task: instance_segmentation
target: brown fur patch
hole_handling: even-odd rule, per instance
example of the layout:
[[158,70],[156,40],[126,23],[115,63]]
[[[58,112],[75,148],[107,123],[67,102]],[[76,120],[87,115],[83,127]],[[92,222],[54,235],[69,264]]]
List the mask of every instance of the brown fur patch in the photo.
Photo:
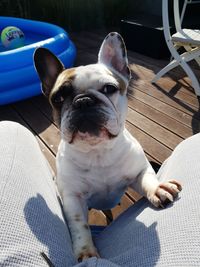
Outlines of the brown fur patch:
[[126,88],[126,82],[125,84],[124,80],[121,79],[118,75],[114,74],[113,75],[118,82],[119,84],[119,90],[121,95],[123,95],[126,90],[127,86]]
[[75,68],[70,68],[72,69],[67,69],[60,73],[51,92],[49,96],[49,101],[53,109],[53,116],[54,120],[59,127],[60,125],[61,117],[61,113],[62,105],[57,105],[54,103],[52,101],[53,96],[57,93],[63,84],[68,83],[70,84],[75,78]]
[[[66,83],[72,83],[72,82],[75,78],[75,68],[70,68],[72,69],[67,69],[60,73],[51,92],[49,98],[51,104],[51,102],[52,96],[57,92],[58,92],[62,85]],[[53,106],[53,103],[52,104]]]

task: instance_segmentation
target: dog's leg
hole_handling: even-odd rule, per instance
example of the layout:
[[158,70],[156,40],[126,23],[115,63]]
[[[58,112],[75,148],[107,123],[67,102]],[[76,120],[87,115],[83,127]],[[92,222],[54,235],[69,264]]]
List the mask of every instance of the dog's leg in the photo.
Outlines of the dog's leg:
[[176,198],[178,194],[182,189],[180,183],[175,180],[171,180],[167,182],[159,183],[153,170],[151,166],[148,166],[145,171],[141,172],[140,174],[134,182],[134,183],[130,185],[133,189],[134,189],[139,193],[144,196],[156,207],[163,207],[170,202],[173,202],[174,198]]
[[70,194],[71,195],[64,195],[63,198],[63,205],[64,211],[68,224],[71,235],[74,253],[78,261],[82,261],[84,259],[95,256],[95,257],[99,257],[99,256],[95,247],[93,243],[90,229],[87,220],[87,207],[85,201],[79,196],[74,196]]

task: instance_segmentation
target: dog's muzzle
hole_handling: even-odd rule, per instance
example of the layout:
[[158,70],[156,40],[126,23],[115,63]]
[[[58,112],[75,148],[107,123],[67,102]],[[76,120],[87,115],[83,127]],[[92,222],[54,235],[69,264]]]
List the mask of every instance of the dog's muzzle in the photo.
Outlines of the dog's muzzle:
[[86,94],[81,94],[76,96],[73,100],[72,105],[72,110],[71,114],[70,123],[69,122],[71,132],[80,132],[85,133],[87,132],[93,135],[98,136],[101,129],[105,123],[105,118],[104,114],[99,110],[101,110],[100,105],[100,100],[99,100],[92,95]]

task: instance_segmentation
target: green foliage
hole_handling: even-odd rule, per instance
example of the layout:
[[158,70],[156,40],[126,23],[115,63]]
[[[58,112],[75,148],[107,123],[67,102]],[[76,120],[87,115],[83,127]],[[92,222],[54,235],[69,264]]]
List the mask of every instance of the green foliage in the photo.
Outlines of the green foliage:
[[33,19],[45,21],[57,24],[65,28],[69,31],[83,30],[87,29],[107,27],[118,26],[122,17],[127,14],[131,0],[0,0],[0,16],[12,16]]
[[32,14],[32,17],[36,19],[40,19],[51,22],[55,23],[64,27],[66,27],[70,30],[81,30],[86,29],[92,27],[101,27],[103,24],[102,9],[102,5],[101,0],[55,0],[34,0],[34,6]]
[[23,17],[25,18],[30,16],[30,0],[0,0],[0,15],[3,16],[10,16],[19,17]]

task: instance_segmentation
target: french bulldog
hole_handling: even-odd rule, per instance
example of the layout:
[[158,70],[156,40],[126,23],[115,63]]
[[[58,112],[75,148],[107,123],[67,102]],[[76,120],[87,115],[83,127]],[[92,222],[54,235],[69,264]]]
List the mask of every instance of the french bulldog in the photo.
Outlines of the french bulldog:
[[166,202],[172,202],[181,190],[181,185],[176,180],[160,183],[157,179],[155,173],[145,155],[141,146],[125,127],[125,123],[127,111],[127,93],[129,82],[131,77],[128,65],[127,53],[123,39],[118,33],[112,32],[106,36],[100,48],[98,56],[98,62],[94,64],[67,69],[53,53],[44,48],[37,48],[34,54],[34,63],[42,84],[42,91],[48,99],[53,109],[55,119],[60,126],[61,138],[56,159],[57,169],[57,184],[63,203],[63,207],[70,231],[75,255],[79,261],[94,256],[99,257],[98,251],[94,246],[87,218],[88,208],[109,209],[119,203],[121,197],[127,188],[130,187],[149,200],[155,207],[164,206]]

